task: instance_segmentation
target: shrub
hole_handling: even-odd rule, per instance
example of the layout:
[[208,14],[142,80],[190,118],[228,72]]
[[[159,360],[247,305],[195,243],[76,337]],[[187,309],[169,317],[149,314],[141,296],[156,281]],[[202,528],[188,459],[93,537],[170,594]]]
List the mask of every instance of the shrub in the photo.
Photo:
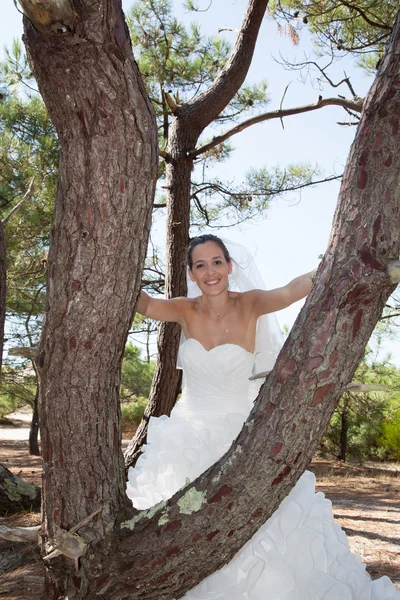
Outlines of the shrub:
[[140,349],[128,343],[125,349],[121,375],[121,400],[123,403],[144,396],[148,396],[150,390],[155,364],[154,362],[148,363],[140,359]]
[[387,451],[388,457],[395,460],[400,460],[400,418],[399,420],[387,421],[382,423],[381,428],[382,435],[379,441],[383,447],[384,446]]
[[132,423],[139,424],[142,418],[148,401],[146,397],[140,396],[133,400],[128,403],[124,403],[121,405],[122,419],[122,424]]

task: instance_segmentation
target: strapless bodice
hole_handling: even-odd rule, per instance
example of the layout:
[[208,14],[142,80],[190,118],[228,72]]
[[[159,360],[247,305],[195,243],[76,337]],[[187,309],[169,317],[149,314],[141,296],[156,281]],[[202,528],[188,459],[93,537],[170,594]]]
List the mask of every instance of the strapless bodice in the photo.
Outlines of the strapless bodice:
[[183,384],[183,392],[178,404],[183,410],[183,404],[188,404],[186,408],[193,412],[202,415],[209,412],[215,416],[219,413],[224,415],[228,412],[236,412],[247,416],[249,411],[249,402],[250,385],[249,378],[252,373],[254,362],[254,355],[237,344],[226,344],[220,345],[208,351],[195,338],[188,338],[181,347],[180,358],[184,373]]

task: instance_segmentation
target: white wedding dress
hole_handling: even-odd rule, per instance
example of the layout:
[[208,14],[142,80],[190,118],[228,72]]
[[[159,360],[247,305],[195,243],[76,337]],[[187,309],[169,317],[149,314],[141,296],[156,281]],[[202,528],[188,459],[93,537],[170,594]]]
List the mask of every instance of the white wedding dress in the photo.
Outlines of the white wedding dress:
[[[372,582],[359,557],[350,552],[345,534],[333,518],[331,503],[322,493],[315,493],[315,479],[312,473],[306,471],[279,508],[272,516],[226,566],[207,578],[183,597],[190,600],[400,600],[400,594],[386,576]],[[184,371],[184,386],[182,395],[170,417],[151,418],[149,426],[147,444],[135,468],[130,469],[127,492],[136,508],[145,509],[171,496],[181,487],[198,476],[225,453],[239,432],[250,411],[255,393],[248,379],[252,372],[254,356],[238,345],[226,344],[207,351],[196,339],[189,339],[182,345],[180,358]]]

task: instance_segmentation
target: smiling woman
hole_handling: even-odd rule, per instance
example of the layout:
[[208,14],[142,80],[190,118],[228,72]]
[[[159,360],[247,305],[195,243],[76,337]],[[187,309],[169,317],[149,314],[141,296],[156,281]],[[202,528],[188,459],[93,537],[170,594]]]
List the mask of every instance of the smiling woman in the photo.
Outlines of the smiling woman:
[[181,325],[186,339],[193,338],[200,342],[207,350],[227,343],[239,345],[249,352],[254,352],[257,322],[260,316],[280,310],[305,297],[311,289],[312,281],[309,273],[295,279],[285,286],[268,291],[256,289],[241,293],[229,290],[229,276],[232,272],[232,261],[226,246],[220,238],[212,235],[204,235],[193,239],[190,244],[187,253],[188,273],[191,281],[197,285],[201,295],[194,298],[180,298],[165,300],[149,297],[145,292],[141,293],[137,309],[140,314],[161,321],[174,321]]

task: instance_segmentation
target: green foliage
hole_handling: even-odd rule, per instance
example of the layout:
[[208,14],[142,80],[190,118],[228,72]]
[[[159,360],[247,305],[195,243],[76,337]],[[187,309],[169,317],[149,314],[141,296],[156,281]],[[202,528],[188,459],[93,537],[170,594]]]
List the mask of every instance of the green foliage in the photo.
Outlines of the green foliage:
[[34,81],[28,62],[27,58],[22,46],[21,40],[14,38],[11,49],[5,48],[5,60],[0,63],[0,80],[14,93],[22,93],[37,92],[37,90],[33,87]]
[[160,90],[155,91],[156,87],[161,86],[166,91],[172,86],[186,97],[197,92],[199,88],[212,80],[227,60],[230,49],[228,44],[221,38],[213,39],[209,37],[204,38],[197,23],[192,23],[187,30],[184,25],[172,16],[172,3],[167,0],[138,0],[133,6],[127,17],[135,54],[139,67],[146,80],[151,95],[154,90],[157,96]]
[[301,30],[306,24],[312,34],[321,54],[335,54],[340,56],[344,53],[351,53],[360,56],[360,65],[370,71],[375,67],[378,59],[382,55],[389,38],[398,7],[392,0],[308,0],[304,2],[300,0],[272,0],[269,5],[269,9],[274,18],[280,23],[284,21],[286,31],[296,43]]
[[386,451],[388,458],[395,460],[400,460],[400,418],[398,415],[397,418],[392,420],[383,422],[381,426],[381,431],[382,435],[379,439],[380,445],[384,447]]
[[23,361],[25,362],[14,367],[7,364],[3,366],[2,375],[0,382],[0,416],[6,415],[27,404],[33,407],[35,398],[36,388],[36,375],[32,368],[29,367],[30,361]]
[[[352,395],[351,401],[346,408],[347,418],[349,422],[347,436],[347,446],[346,459],[361,462],[368,459],[375,460],[383,458],[382,454],[379,449],[380,447],[379,439],[381,434],[381,423],[384,417],[385,403],[373,398],[371,394],[367,400],[358,395]],[[343,397],[333,415],[322,443],[325,452],[336,457],[340,457],[341,433],[342,422],[341,419],[344,407],[344,400]]]
[[313,166],[308,163],[288,164],[284,169],[278,166],[270,169],[263,168],[259,169],[250,169],[246,175],[246,183],[251,190],[264,202],[272,197],[276,198],[280,196],[288,190],[295,190],[312,184],[314,178],[322,173],[317,166]]
[[199,182],[193,182],[193,191],[192,196],[194,200],[192,208],[191,220],[192,226],[203,227],[204,225],[215,226],[215,222],[222,220],[238,223],[263,217],[263,212],[268,209],[271,200],[277,199],[289,191],[294,191],[304,187],[314,185],[315,178],[320,172],[319,168],[306,163],[290,164],[284,169],[278,166],[269,168],[251,169],[247,172],[244,183],[235,186],[231,183],[225,183],[217,178]]
[[367,350],[366,355],[357,370],[354,378],[355,382],[365,384],[378,384],[387,386],[389,391],[364,393],[346,392],[340,401],[333,415],[320,447],[322,453],[340,457],[343,440],[343,426],[346,430],[347,451],[347,459],[360,461],[369,460],[379,460],[389,458],[396,458],[396,453],[400,446],[396,445],[398,441],[396,434],[397,415],[400,408],[400,370],[396,368],[386,360],[378,362],[373,356],[371,350]]
[[0,73],[4,94],[0,102],[0,218],[6,217],[27,191],[30,181],[34,177],[34,193],[10,219],[5,226],[8,271],[7,312],[9,322],[8,331],[23,345],[30,344],[33,340],[24,341],[25,329],[21,332],[22,322],[33,317],[39,319],[33,328],[38,330],[44,309],[44,302],[46,271],[46,260],[48,249],[59,156],[59,147],[55,131],[43,102],[38,95],[24,96],[18,86],[30,75],[20,43],[15,41],[11,51],[7,51],[5,60],[0,66]]
[[147,403],[147,398],[150,390],[155,364],[143,361],[140,357],[140,349],[136,347],[131,343],[128,343],[125,349],[122,367],[120,392],[121,404],[122,420],[124,424],[129,423],[139,424],[143,416]]
[[[136,0],[127,18],[133,44],[134,53],[158,118],[160,149],[167,146],[172,115],[167,101],[166,92],[177,105],[189,101],[200,94],[213,82],[227,62],[231,51],[231,45],[220,35],[212,37],[203,35],[197,22],[186,26],[172,15],[172,3],[168,0]],[[235,224],[258,217],[267,209],[271,198],[283,192],[286,184],[290,189],[291,182],[308,184],[309,169],[300,165],[294,175],[295,165],[285,170],[273,169],[269,172],[265,169],[257,175],[254,170],[242,184],[223,183],[214,177],[208,178],[208,168],[230,157],[232,149],[229,141],[218,145],[196,159],[202,168],[195,171],[192,187],[191,220],[192,226],[201,228],[205,226],[216,227],[223,223]],[[263,81],[256,84],[245,83],[212,125],[213,128],[227,122],[236,122],[239,116],[246,116],[267,104],[267,83]],[[159,175],[164,177],[164,163],[161,161]],[[190,2],[189,10],[196,10],[194,4]],[[157,203],[164,204],[163,198],[158,198]],[[207,144],[206,140],[202,138],[201,145]]]
[[121,377],[121,402],[126,402],[132,399],[141,396],[147,397],[149,393],[154,369],[154,363],[148,363],[140,359],[140,349],[135,346],[131,343],[128,343],[125,349]]
[[122,416],[122,424],[130,424],[132,423],[138,425],[142,419],[144,414],[147,403],[147,397],[140,396],[127,404],[122,404],[121,408]]
[[[160,119],[160,126],[165,130],[166,125],[165,120],[170,118],[163,95],[164,91],[173,93],[176,105],[185,102],[196,96],[209,86],[227,62],[231,49],[230,44],[221,36],[204,36],[198,24],[194,22],[187,27],[172,15],[172,3],[168,0],[137,0],[127,16],[135,56],[157,114]],[[231,118],[251,108],[266,104],[266,82],[260,84],[243,86],[237,95],[220,118]]]
[[[205,90],[215,79],[228,60],[231,50],[230,44],[221,36],[204,36],[198,24],[193,22],[187,27],[172,15],[172,3],[168,0],[137,0],[128,14],[127,19],[133,45],[134,54],[143,77],[158,120],[159,128],[159,147],[164,150],[167,144],[172,116],[165,93],[167,93],[177,106],[190,100]],[[234,121],[239,117],[267,104],[267,83],[263,81],[257,84],[247,84],[243,86],[218,118],[216,122]],[[225,144],[222,149],[208,153],[200,159],[202,163],[213,164],[227,157],[230,152],[230,144]],[[160,161],[159,176],[163,178],[165,165]]]
[[[2,418],[7,415],[13,413],[16,409],[18,404],[15,398],[16,397],[12,397],[7,394],[3,393],[0,390],[0,418]],[[1,385],[0,388],[2,387]]]
[[[129,421],[137,423],[141,420],[147,403],[147,397],[149,393],[154,369],[154,363],[148,363],[140,359],[140,349],[128,342],[125,350],[122,368],[120,394],[122,415],[125,422]],[[31,361],[26,361],[13,366],[9,364],[4,365],[0,382],[0,416],[6,415],[20,407],[28,404],[33,407],[36,389],[36,376],[34,370],[29,366]]]

